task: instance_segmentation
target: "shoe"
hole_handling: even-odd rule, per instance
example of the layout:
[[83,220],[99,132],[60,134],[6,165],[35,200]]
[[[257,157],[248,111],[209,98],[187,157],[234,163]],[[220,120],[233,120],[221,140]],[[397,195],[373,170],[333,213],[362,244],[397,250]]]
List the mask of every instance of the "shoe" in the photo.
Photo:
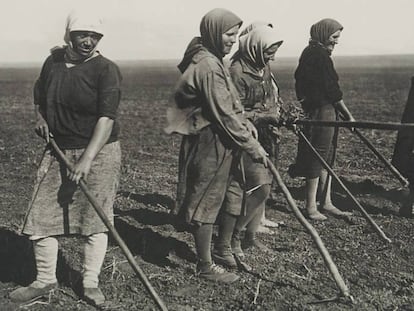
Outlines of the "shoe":
[[242,249],[241,244],[240,232],[236,232],[236,230],[233,234],[231,242],[232,253],[236,256],[242,259],[246,256],[245,255]]
[[322,214],[318,211],[314,211],[316,212],[308,212],[308,218],[312,219],[313,220],[319,221],[323,221],[327,220],[327,217]]
[[9,298],[10,298],[12,302],[20,303],[24,303],[36,300],[40,298],[48,296],[50,292],[57,288],[57,283],[46,284],[39,281],[35,281],[26,287],[21,287],[15,290],[9,294]]
[[202,265],[198,264],[197,267],[197,273],[199,277],[207,280],[220,282],[225,283],[232,283],[238,280],[239,276],[234,273],[226,271],[224,268],[220,267],[213,263],[210,263]]
[[219,249],[215,249],[212,253],[212,257],[214,262],[221,265],[231,269],[237,268],[237,263],[233,255],[232,250],[231,248],[222,248],[224,249],[217,248]]
[[85,289],[84,287],[84,297],[85,301],[86,301],[92,305],[97,306],[104,304],[105,300],[105,297],[100,289],[101,288],[95,287],[97,288],[90,288],[86,287]]
[[342,211],[337,208],[333,206],[329,208],[323,208],[323,211],[331,214],[337,216],[351,216],[352,214],[353,213],[349,212]]

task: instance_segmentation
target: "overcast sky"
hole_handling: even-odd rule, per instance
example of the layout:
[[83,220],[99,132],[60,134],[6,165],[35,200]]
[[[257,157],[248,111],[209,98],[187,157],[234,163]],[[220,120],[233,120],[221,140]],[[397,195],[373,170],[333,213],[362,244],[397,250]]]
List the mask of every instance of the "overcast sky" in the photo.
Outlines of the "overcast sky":
[[244,20],[244,26],[253,21],[260,20],[272,22],[275,26],[284,42],[277,55],[298,57],[308,41],[310,25],[327,16],[336,19],[343,24],[344,28],[340,42],[335,51],[335,55],[404,54],[414,54],[414,0],[256,0],[252,1],[238,0],[69,0],[0,0],[0,63],[9,62],[42,62],[52,46],[62,45],[66,17],[73,7],[80,8],[88,4],[87,10],[99,12],[104,19],[105,36],[100,43],[99,48],[103,55],[115,60],[158,59],[177,59],[181,57],[186,46],[192,37],[198,35],[200,18],[212,8],[221,7],[231,10]]

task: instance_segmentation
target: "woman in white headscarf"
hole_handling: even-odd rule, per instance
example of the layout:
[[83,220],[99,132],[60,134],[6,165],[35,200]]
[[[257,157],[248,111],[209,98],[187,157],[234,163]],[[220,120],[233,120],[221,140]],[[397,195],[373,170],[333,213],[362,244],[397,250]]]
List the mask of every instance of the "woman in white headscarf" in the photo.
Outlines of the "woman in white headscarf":
[[100,54],[97,50],[97,45],[102,37],[101,20],[88,13],[74,12],[68,16],[64,39],[67,45],[60,48],[54,48],[44,64],[34,90],[34,101],[36,113],[35,133],[49,142],[49,134],[53,134],[55,141],[74,165],[73,171],[69,171],[53,152],[50,147],[47,147],[38,170],[35,191],[26,216],[22,231],[33,242],[37,271],[36,280],[28,286],[19,288],[9,295],[14,302],[26,302],[48,294],[52,290],[57,287],[56,266],[58,251],[57,236],[77,234],[87,237],[84,249],[83,280],[84,298],[96,306],[104,303],[105,298],[98,286],[98,278],[107,248],[107,229],[77,185],[81,178],[86,180],[89,188],[108,217],[113,221],[113,204],[119,182],[120,172],[121,151],[118,139],[119,125],[116,119],[120,96],[121,75],[117,65]]
[[[254,124],[258,132],[258,140],[273,160],[277,158],[278,152],[279,132],[275,126],[279,121],[281,100],[279,96],[279,90],[269,65],[269,61],[274,59],[274,55],[283,42],[275,30],[266,23],[256,23],[247,27],[240,37],[238,50],[233,57],[230,69],[230,73],[237,90],[247,118]],[[219,235],[219,241],[216,245],[215,254],[215,260],[230,266],[232,261],[230,256],[225,256],[225,250],[229,249],[241,258],[244,254],[241,248],[240,237],[242,231],[247,227],[244,246],[266,248],[256,238],[256,233],[259,227],[265,207],[265,202],[270,193],[272,180],[272,176],[267,168],[263,164],[255,162],[248,154],[243,153],[242,158],[244,175],[245,205],[242,215],[240,215],[236,200],[228,200],[221,218],[223,223],[231,223],[234,231],[226,232],[222,230]]]

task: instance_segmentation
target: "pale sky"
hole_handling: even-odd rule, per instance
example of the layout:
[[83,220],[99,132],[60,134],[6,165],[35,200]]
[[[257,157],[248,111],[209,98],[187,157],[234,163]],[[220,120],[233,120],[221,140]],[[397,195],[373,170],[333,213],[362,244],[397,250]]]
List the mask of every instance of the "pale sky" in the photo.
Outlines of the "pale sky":
[[229,9],[242,18],[245,27],[250,22],[260,20],[272,22],[284,43],[276,56],[285,56],[298,57],[308,41],[310,25],[328,16],[337,20],[345,27],[334,55],[405,54],[414,54],[414,0],[256,0],[252,1],[240,0],[63,0],[0,0],[0,63],[17,62],[42,62],[48,54],[51,47],[62,44],[66,17],[73,8],[96,11],[103,17],[105,34],[99,46],[100,53],[114,60],[175,59],[181,58],[185,48],[192,37],[199,34],[199,24],[202,16],[211,9],[218,7]]

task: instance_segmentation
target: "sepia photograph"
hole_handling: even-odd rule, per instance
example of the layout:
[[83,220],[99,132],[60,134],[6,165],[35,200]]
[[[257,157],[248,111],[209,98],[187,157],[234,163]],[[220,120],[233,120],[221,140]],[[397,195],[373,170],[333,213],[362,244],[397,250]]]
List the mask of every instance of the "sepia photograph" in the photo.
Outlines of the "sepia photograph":
[[196,0],[0,0],[0,310],[63,311],[111,310],[237,311],[248,310],[325,311],[360,310],[403,311],[414,310],[414,35],[413,2],[409,0],[253,0]]

